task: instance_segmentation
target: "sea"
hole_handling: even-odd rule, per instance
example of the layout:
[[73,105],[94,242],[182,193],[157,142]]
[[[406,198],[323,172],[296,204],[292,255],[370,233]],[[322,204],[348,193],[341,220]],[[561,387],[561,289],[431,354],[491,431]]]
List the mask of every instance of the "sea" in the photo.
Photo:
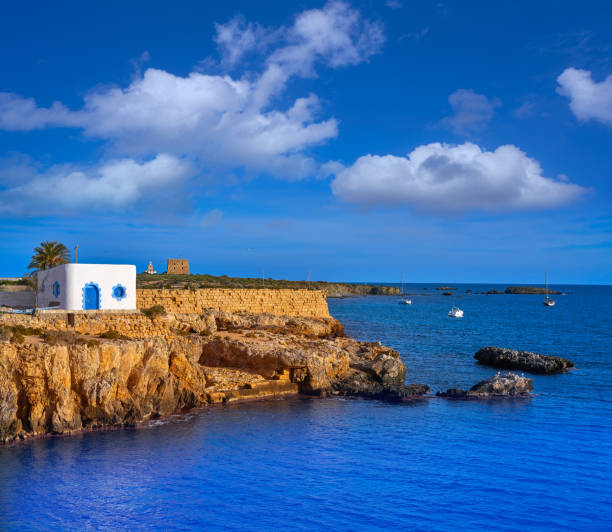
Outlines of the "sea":
[[[0,448],[0,530],[384,530],[451,531],[466,530],[612,530],[612,286],[554,286],[565,293],[556,297],[556,307],[545,307],[538,295],[483,295],[489,289],[503,290],[505,285],[454,285],[453,296],[445,296],[431,284],[406,285],[413,305],[398,305],[398,297],[374,296],[329,300],[330,313],[343,322],[349,335],[360,340],[379,341],[398,350],[408,368],[407,382],[428,383],[433,392],[451,387],[469,387],[497,371],[477,364],[472,355],[483,346],[500,346],[568,357],[575,362],[576,370],[552,376],[534,375],[534,397],[523,399],[449,400],[433,397],[401,404],[353,398],[295,398],[213,407],[166,419],[137,429],[84,433],[69,437],[40,439]],[[452,319],[446,315],[453,304],[464,310],[464,319]]]

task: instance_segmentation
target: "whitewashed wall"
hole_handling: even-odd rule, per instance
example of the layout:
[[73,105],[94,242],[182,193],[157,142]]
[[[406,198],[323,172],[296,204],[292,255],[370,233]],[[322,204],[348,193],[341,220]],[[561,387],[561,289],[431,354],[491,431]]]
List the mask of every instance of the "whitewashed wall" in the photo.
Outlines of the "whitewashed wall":
[[[83,310],[84,306],[83,295],[83,288],[89,283],[94,283],[100,291],[100,310],[136,310],[136,265],[80,264],[66,264],[38,273],[38,280],[39,293],[38,302],[38,307],[47,307],[53,302],[58,302],[61,309],[72,310]],[[125,297],[118,299],[113,296],[113,289],[118,285],[125,287]],[[53,295],[53,286],[55,282],[59,283],[59,296]]]

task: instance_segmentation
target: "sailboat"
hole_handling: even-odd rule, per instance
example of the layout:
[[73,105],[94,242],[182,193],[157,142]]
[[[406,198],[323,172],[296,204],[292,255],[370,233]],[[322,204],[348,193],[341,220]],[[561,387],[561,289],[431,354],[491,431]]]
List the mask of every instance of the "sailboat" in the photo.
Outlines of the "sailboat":
[[543,301],[543,304],[550,307],[555,306],[555,301],[551,298],[549,297],[548,292],[548,270],[546,270],[545,281],[545,291],[546,295]]
[[[399,300],[399,304],[411,305],[412,303],[411,299],[407,298],[403,298]],[[400,295],[404,295],[404,271],[402,268],[402,275],[401,282]]]

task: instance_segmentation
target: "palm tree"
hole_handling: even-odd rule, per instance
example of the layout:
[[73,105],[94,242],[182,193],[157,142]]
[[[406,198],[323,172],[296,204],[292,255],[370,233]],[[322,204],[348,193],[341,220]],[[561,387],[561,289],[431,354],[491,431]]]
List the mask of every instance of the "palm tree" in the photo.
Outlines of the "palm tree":
[[30,263],[28,269],[44,270],[52,268],[58,265],[70,262],[70,253],[64,244],[53,241],[42,241],[40,246],[34,248],[35,254],[33,255]]

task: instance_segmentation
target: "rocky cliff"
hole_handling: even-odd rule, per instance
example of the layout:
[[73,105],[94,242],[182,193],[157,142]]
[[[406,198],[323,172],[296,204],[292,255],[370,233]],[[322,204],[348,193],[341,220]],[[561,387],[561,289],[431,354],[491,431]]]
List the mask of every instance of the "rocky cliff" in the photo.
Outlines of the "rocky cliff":
[[166,334],[147,339],[127,338],[113,331],[95,336],[83,331],[47,331],[20,326],[6,327],[0,333],[0,442],[53,433],[59,434],[89,428],[129,425],[182,410],[211,404],[299,393],[360,395],[398,401],[429,392],[428,386],[404,386],[406,368],[396,351],[376,343],[361,343],[344,337],[342,327],[335,319],[292,318],[264,315],[238,315],[219,312],[190,318],[158,318],[173,328]]

